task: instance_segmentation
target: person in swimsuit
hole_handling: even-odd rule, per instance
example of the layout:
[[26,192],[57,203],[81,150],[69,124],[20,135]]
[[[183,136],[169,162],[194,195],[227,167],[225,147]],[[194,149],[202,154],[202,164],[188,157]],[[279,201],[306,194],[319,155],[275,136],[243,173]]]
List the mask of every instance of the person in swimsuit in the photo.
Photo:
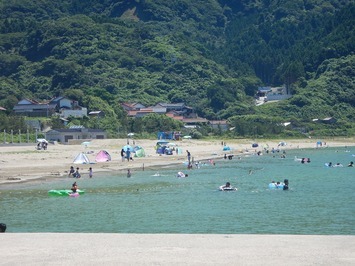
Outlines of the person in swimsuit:
[[78,188],[77,184],[76,183],[75,181],[72,185],[72,188],[71,189],[73,193],[77,192]]

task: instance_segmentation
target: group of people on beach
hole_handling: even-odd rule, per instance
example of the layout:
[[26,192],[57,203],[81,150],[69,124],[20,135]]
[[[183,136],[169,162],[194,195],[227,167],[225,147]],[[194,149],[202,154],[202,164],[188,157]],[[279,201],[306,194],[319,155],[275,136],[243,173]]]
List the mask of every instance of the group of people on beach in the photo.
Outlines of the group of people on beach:
[[133,161],[133,157],[132,159],[130,148],[127,148],[126,152],[122,147],[120,154],[121,154],[122,163],[123,162],[124,162],[126,158],[128,162],[131,161]]
[[42,150],[40,149],[47,150],[48,144],[48,142],[44,141],[40,141],[42,142],[38,142],[36,148],[38,150]]
[[[68,177],[79,178],[81,178],[81,175],[79,171],[79,167],[76,168],[76,171],[73,166],[71,166],[69,171],[68,173]],[[91,166],[88,171],[89,171],[89,178],[92,178],[93,176],[93,170]]]

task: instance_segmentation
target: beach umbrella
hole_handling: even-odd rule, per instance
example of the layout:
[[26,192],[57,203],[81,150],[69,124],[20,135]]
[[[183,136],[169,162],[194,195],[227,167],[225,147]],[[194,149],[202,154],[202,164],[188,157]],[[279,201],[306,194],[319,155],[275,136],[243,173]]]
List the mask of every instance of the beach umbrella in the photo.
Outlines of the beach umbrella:
[[132,133],[128,133],[127,135],[128,137],[132,137],[136,134]]
[[124,145],[126,146],[123,146],[123,149],[126,153],[128,149],[132,152],[134,151],[132,147],[133,146],[128,145]]
[[188,136],[183,136],[183,139],[192,139],[192,137],[187,135]]
[[86,147],[91,144],[90,141],[85,141],[80,144],[83,145]]
[[176,146],[176,144],[174,143],[170,142],[165,145],[169,146]]

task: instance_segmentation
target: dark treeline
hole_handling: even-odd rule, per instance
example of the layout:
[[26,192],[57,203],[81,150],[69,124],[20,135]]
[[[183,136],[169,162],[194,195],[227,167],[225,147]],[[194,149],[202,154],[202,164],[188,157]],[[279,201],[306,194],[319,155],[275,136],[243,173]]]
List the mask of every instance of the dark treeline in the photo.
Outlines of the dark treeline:
[[[128,119],[119,104],[124,101],[140,102],[149,106],[161,101],[172,102],[184,102],[195,109],[199,115],[211,119],[229,119],[237,135],[270,134],[278,134],[282,131],[278,126],[281,122],[291,121],[304,131],[318,131],[324,134],[352,134],[355,117],[354,58],[355,33],[354,29],[355,3],[349,0],[283,0],[244,0],[238,1],[216,0],[175,1],[169,0],[74,0],[52,1],[9,0],[0,4],[0,105],[8,109],[6,114],[11,115],[12,106],[24,97],[45,100],[60,95],[72,98],[90,110],[100,109],[107,114],[101,122],[103,128],[113,132],[118,128],[147,130],[148,126],[142,126],[140,121],[133,122]],[[259,86],[279,86],[284,84],[294,96],[286,101],[255,107],[254,96]],[[339,121],[336,128],[315,126],[309,122],[314,118],[330,117],[334,117]],[[261,126],[249,125],[261,120],[270,124]],[[95,122],[81,121],[90,124]]]

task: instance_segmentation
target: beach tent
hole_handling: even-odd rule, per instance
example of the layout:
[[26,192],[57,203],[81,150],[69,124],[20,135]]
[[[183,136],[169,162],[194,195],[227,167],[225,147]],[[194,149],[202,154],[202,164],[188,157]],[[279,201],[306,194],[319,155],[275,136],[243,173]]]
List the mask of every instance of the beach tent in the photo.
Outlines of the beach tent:
[[260,146],[256,143],[254,143],[253,142],[252,147],[255,147],[253,148]]
[[80,144],[83,145],[87,148],[89,144],[90,146],[91,142],[89,141],[85,141]]
[[278,146],[286,146],[287,144],[288,143],[281,141],[283,142],[279,142]]
[[143,147],[139,146],[135,146],[133,149],[133,152],[136,154],[133,156],[138,157],[145,157],[145,149],[144,151]]
[[111,157],[109,153],[107,151],[103,150],[102,150],[96,155],[95,160],[97,162],[104,162],[111,161]]
[[224,146],[223,149],[223,151],[228,151],[232,149],[228,146]]
[[73,162],[75,164],[90,164],[90,162],[86,154],[82,153],[79,153],[75,158]]
[[145,157],[145,150],[141,147],[140,149],[136,149],[135,152],[135,157]]
[[157,143],[157,145],[162,146],[167,144],[170,142],[167,140],[159,140]]

